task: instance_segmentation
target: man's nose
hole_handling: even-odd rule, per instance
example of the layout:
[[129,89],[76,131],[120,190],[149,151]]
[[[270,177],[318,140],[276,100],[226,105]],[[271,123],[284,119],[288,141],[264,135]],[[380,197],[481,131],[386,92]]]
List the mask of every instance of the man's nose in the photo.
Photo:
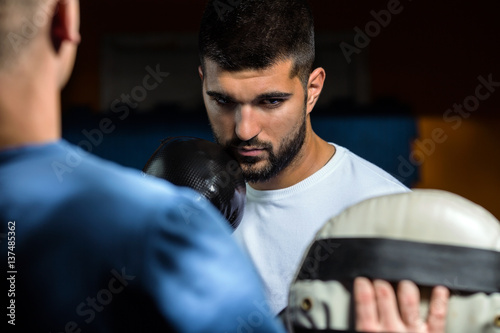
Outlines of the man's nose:
[[252,106],[247,105],[243,105],[237,112],[235,121],[236,123],[235,128],[235,132],[238,138],[243,141],[248,141],[255,137],[260,133],[261,129],[258,113],[254,110],[253,110]]

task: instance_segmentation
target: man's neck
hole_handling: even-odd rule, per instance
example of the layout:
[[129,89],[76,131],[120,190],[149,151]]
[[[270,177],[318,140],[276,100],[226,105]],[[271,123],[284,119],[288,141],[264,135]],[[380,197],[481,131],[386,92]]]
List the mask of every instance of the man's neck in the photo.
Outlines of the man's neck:
[[61,138],[60,111],[60,103],[59,92],[56,84],[46,77],[29,77],[25,75],[0,75],[0,115],[0,149],[22,146],[32,144],[38,144],[55,141]]
[[325,141],[318,136],[311,130],[310,135],[306,137],[304,144],[296,158],[291,164],[272,179],[266,182],[250,183],[251,187],[257,190],[274,190],[283,189],[292,186],[309,177],[326,165],[336,152],[335,147]]

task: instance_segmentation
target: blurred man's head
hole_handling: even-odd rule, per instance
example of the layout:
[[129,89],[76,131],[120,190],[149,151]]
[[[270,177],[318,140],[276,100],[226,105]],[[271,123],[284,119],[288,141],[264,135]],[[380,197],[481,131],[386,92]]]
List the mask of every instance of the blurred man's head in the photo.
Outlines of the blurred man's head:
[[60,115],[60,93],[71,75],[80,38],[79,29],[79,0],[0,0],[0,88],[0,149],[36,143],[43,143],[57,140],[61,138]]
[[325,75],[323,68],[312,71],[315,54],[314,45],[314,27],[312,14],[306,2],[301,0],[279,0],[275,1],[253,0],[240,0],[235,7],[220,8],[220,1],[210,1],[203,17],[199,36],[200,66],[199,70],[203,83],[203,96],[214,135],[216,141],[231,151],[240,164],[247,180],[254,183],[269,181],[296,161],[307,138],[312,132],[308,115],[312,110],[321,91]]
[[[20,52],[24,52],[28,47],[32,45],[31,41],[35,39],[39,34],[39,29],[35,29],[27,28],[27,18],[34,17],[39,9],[48,3],[49,0],[0,0],[0,35],[1,39],[0,48],[0,68],[4,68],[8,62],[10,64],[16,59]],[[24,35],[29,35],[29,38],[24,37]]]
[[21,68],[25,69],[34,63],[40,64],[51,57],[57,64],[57,75],[61,87],[65,84],[71,73],[76,53],[76,46],[80,40],[79,29],[79,0],[0,0],[0,72],[6,72]]

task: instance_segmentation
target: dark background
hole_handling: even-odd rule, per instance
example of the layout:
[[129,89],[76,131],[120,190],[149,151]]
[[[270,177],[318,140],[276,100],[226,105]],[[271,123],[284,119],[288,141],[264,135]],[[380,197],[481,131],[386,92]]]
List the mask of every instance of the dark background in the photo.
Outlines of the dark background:
[[[486,78],[491,74],[494,82],[500,82],[500,31],[499,22],[500,6],[497,1],[468,1],[442,2],[426,0],[400,1],[403,11],[393,16],[389,25],[382,30],[359,55],[367,59],[369,78],[369,101],[363,105],[347,100],[341,100],[329,107],[313,111],[313,122],[320,135],[329,140],[334,140],[381,166],[411,186],[443,189],[457,193],[482,205],[500,218],[500,151],[498,147],[500,140],[500,87],[472,113],[457,126],[444,119],[446,111],[475,93],[479,76]],[[161,138],[172,135],[190,135],[194,133],[210,139],[208,125],[201,109],[184,118],[182,112],[148,112],[130,116],[122,122],[108,115],[109,111],[101,108],[102,60],[103,42],[107,36],[118,34],[122,35],[179,34],[197,32],[205,1],[115,0],[81,1],[82,39],[73,76],[63,93],[64,136],[76,143],[83,138],[82,131],[97,128],[100,120],[110,117],[117,129],[93,146],[94,152],[129,166],[140,168],[157,146]],[[374,20],[371,12],[386,9],[391,1],[331,1],[311,0],[318,33],[354,33],[355,26],[363,29],[367,23]],[[403,168],[401,158],[409,162],[411,156],[418,157],[417,162]],[[432,133],[438,129],[444,134],[439,142],[433,139]],[[172,84],[180,84],[176,77],[171,77]],[[126,158],[135,155],[135,161]]]

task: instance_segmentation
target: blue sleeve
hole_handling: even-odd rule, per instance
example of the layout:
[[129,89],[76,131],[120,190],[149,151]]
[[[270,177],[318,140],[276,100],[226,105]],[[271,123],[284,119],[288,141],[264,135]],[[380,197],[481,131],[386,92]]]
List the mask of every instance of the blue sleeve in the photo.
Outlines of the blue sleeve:
[[159,310],[173,325],[179,332],[243,332],[247,331],[270,332],[284,332],[283,327],[271,313],[264,295],[262,283],[251,261],[231,237],[229,228],[219,213],[206,201],[187,196],[183,196],[169,209],[161,213],[155,226],[156,230],[151,230],[146,258],[147,262],[144,267],[147,273],[146,287],[157,304]]

